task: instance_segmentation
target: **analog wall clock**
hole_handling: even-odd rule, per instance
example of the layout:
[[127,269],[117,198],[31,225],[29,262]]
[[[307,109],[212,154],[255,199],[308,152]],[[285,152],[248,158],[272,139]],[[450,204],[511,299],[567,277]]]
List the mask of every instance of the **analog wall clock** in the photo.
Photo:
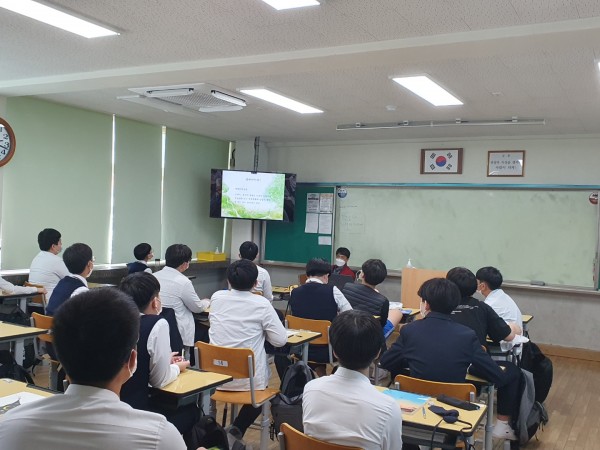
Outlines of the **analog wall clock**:
[[14,155],[16,146],[16,142],[14,133],[11,127],[4,119],[0,118],[0,167],[1,167],[8,163]]

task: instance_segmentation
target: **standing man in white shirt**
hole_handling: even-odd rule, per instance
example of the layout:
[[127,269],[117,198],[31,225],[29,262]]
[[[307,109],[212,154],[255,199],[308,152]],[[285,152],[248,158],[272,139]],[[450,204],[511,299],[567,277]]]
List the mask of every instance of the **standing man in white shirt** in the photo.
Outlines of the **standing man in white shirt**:
[[[253,292],[259,293],[268,300],[272,302],[273,298],[272,288],[270,276],[267,270],[256,264],[258,275],[256,285],[253,289]],[[246,241],[240,245],[239,252],[239,258],[254,262],[258,255],[258,247],[254,242]]]
[[210,307],[209,299],[200,299],[195,291],[191,280],[183,274],[189,267],[192,255],[191,249],[187,245],[181,244],[173,244],[167,248],[165,255],[166,265],[163,269],[153,274],[160,283],[160,296],[163,307],[174,309],[178,327],[184,346],[192,347],[197,340],[206,341],[206,330],[200,325],[196,325],[193,314],[203,312]]
[[485,303],[489,305],[502,319],[509,324],[514,324],[519,328],[515,328],[517,334],[521,334],[522,326],[522,315],[520,310],[512,298],[501,289],[503,281],[502,275],[498,269],[494,267],[489,266],[481,268],[476,272],[477,286],[478,291],[485,297]]
[[373,316],[363,311],[353,310],[339,314],[333,321],[330,330],[330,338],[334,353],[338,359],[340,366],[334,374],[312,380],[305,387],[303,397],[303,420],[304,432],[312,437],[340,445],[358,447],[368,450],[402,450],[402,420],[400,407],[393,398],[377,391],[368,378],[369,366],[379,354],[381,347],[381,325]]
[[54,288],[61,279],[68,275],[68,271],[62,259],[58,255],[62,250],[62,246],[61,233],[54,229],[50,228],[46,228],[38,234],[38,244],[41,251],[34,257],[30,266],[29,277],[29,282],[42,285],[47,291],[47,299],[49,299]]
[[21,405],[7,412],[0,423],[0,441],[3,449],[24,450],[51,448],[65,450],[120,449],[153,450],[185,450],[186,446],[178,430],[161,415],[135,409],[119,400],[119,393],[122,386],[136,370],[137,358],[136,345],[139,333],[139,311],[128,296],[114,288],[99,288],[79,295],[64,304],[55,317],[53,327],[54,344],[71,384],[63,395],[56,395]]
[[[252,290],[256,284],[258,273],[256,265],[250,261],[244,259],[233,262],[227,269],[227,276],[231,291],[218,291],[211,297],[210,326],[209,335],[211,344],[227,347],[238,348],[249,348],[253,350],[255,358],[255,375],[254,380],[255,388],[261,390],[267,387],[269,376],[265,347],[265,339],[275,347],[283,347],[287,342],[287,333],[270,302],[263,297],[253,294]],[[241,438],[247,429],[261,413],[261,408],[254,408],[250,405],[245,405],[241,408],[230,432],[237,438]],[[218,388],[230,391],[249,391],[249,380],[235,380]]]

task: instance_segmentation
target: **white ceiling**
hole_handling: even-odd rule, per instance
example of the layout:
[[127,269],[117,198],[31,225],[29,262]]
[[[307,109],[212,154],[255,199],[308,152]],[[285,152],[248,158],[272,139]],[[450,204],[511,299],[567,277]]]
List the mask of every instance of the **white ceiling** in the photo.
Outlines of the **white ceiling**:
[[[278,12],[259,0],[127,0],[57,0],[52,3],[120,31],[122,35],[89,40],[0,9],[0,96],[28,95],[177,128],[222,139],[237,140],[259,136],[266,141],[297,141],[378,139],[600,133],[600,0],[322,0],[322,6]],[[205,114],[179,115],[116,99],[130,93],[127,88],[186,83],[209,83],[233,93],[242,88],[266,87],[326,111],[319,115],[301,115],[246,96],[248,106],[242,111]],[[468,127],[336,131],[336,124],[462,119],[507,119],[511,117],[547,119],[544,126]],[[392,82],[391,77],[426,73],[464,101],[464,106],[434,107]]]

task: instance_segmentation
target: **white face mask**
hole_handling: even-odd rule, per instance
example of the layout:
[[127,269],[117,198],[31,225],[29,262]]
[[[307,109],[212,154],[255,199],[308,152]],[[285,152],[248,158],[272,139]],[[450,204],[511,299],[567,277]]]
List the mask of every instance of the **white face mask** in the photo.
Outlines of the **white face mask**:
[[428,312],[425,308],[425,302],[422,301],[420,304],[420,313],[422,318],[425,318],[428,313]]
[[341,267],[345,265],[346,263],[347,262],[340,258],[336,258],[335,261],[336,266]]

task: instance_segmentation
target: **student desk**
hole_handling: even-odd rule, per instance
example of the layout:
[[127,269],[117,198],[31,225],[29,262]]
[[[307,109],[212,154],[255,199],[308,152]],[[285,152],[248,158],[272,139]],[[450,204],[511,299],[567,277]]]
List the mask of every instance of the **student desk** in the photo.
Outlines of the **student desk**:
[[314,332],[306,330],[293,330],[289,329],[288,331],[295,331],[296,333],[288,337],[287,344],[291,346],[302,346],[301,352],[302,356],[302,361],[306,363],[308,362],[308,350],[310,341],[314,340],[322,336],[322,334],[318,332]]
[[180,373],[176,380],[169,384],[161,388],[152,388],[151,393],[152,397],[158,402],[172,409],[176,409],[179,406],[195,402],[197,396],[201,395],[204,405],[204,392],[208,391],[233,380],[232,376],[210,372],[200,371],[193,368],[187,368],[185,371]]
[[487,390],[487,416],[485,428],[485,435],[484,450],[492,450],[493,448],[492,436],[493,428],[494,391],[495,388],[493,383],[482,378],[467,373],[466,382],[471,383],[476,386],[478,386]]
[[16,300],[20,308],[23,312],[27,312],[27,299],[38,295],[37,293],[23,294],[9,293],[11,294],[4,294],[0,295],[0,303],[4,303],[5,300]]
[[[402,417],[403,427],[402,436],[419,440],[421,445],[429,445],[434,428],[436,433],[435,444],[436,448],[450,448],[455,449],[454,445],[445,445],[440,442],[438,437],[452,436],[459,437],[462,429],[463,434],[467,437],[472,436],[478,427],[483,418],[489,410],[486,405],[478,404],[479,409],[471,411],[453,407],[437,401],[433,396],[429,402],[412,413],[411,414],[403,413]],[[455,409],[459,411],[459,419],[473,425],[469,430],[468,425],[458,422],[452,424],[441,421],[441,417],[435,414],[428,409],[428,405],[435,405],[447,409]],[[383,393],[387,388],[379,386],[374,387]]]
[[527,337],[529,336],[528,330],[528,326],[531,321],[533,320],[534,316],[532,315],[527,314],[523,314],[522,316],[523,330],[523,335]]
[[14,351],[14,356],[17,364],[22,365],[24,356],[24,340],[48,332],[48,330],[34,327],[30,327],[4,322],[0,322],[0,342],[15,342]]
[[[10,379],[0,379],[0,400],[4,397],[11,395],[25,393],[32,394],[44,397],[49,397],[56,394],[47,390],[26,384],[26,383]],[[0,420],[2,420],[4,412],[0,406]]]

